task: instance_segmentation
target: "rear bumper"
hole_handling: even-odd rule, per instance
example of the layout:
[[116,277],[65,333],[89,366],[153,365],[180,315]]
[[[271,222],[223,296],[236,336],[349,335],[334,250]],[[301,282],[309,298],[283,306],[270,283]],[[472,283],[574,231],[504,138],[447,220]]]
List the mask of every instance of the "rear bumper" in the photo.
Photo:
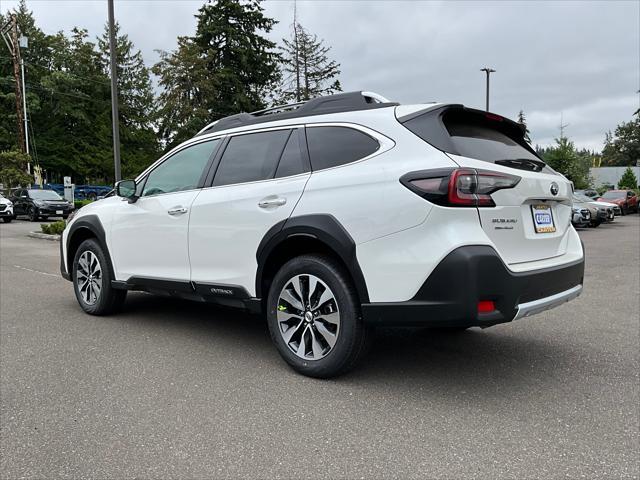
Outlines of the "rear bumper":
[[[397,326],[479,326],[484,327],[506,322],[552,308],[579,295],[582,288],[584,272],[584,255],[580,260],[555,267],[525,272],[512,272],[506,266],[493,248],[488,246],[465,246],[455,250],[443,259],[412,299],[404,302],[370,303],[361,305],[364,321],[374,325]],[[477,306],[480,300],[493,300],[497,310],[487,313],[478,313]]]

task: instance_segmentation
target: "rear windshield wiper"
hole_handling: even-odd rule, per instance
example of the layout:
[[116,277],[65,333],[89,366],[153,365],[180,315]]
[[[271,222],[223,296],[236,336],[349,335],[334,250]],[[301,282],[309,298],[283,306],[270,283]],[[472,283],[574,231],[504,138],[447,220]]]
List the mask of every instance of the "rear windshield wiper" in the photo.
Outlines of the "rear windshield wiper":
[[543,161],[539,160],[530,159],[521,158],[512,159],[498,160],[493,163],[506,166],[513,168],[532,171],[536,172],[540,172],[546,165]]

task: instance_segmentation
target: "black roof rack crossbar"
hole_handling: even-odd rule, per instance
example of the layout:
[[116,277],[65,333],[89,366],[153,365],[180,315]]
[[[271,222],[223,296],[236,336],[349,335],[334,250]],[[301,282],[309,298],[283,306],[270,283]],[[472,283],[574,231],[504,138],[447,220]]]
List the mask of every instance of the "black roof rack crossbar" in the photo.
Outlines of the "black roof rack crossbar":
[[197,135],[201,135],[243,126],[281,120],[317,115],[381,108],[400,105],[395,102],[381,102],[375,97],[359,91],[338,94],[315,98],[308,101],[274,107],[250,113],[241,113],[223,118],[201,130]]

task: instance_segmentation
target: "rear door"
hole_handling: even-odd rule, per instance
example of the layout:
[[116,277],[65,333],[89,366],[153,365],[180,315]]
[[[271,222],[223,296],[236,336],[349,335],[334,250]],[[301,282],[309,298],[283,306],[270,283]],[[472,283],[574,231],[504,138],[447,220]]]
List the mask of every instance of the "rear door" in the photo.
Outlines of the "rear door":
[[479,218],[483,229],[507,264],[513,264],[540,260],[564,254],[566,250],[571,217],[571,200],[572,190],[570,182],[544,164],[523,138],[523,131],[518,124],[500,116],[489,113],[456,106],[433,114],[415,118],[403,124],[426,140],[434,139],[435,146],[443,150],[461,167],[499,172],[522,178],[515,187],[496,191],[491,195],[496,207],[478,207]]
[[210,187],[202,190],[192,204],[189,231],[189,254],[191,261],[191,280],[198,284],[243,286],[251,296],[255,295],[256,254],[259,244],[269,229],[290,216],[303,191],[310,174],[306,152],[303,148],[303,130],[289,128],[242,134],[230,137],[216,168],[214,177],[210,182]]

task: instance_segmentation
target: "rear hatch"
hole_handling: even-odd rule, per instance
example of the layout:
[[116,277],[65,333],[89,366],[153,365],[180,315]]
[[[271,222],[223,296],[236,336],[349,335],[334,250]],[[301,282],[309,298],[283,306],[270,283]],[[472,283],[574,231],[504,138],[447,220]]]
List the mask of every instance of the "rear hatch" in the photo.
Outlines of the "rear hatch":
[[482,227],[506,263],[511,264],[535,261],[562,255],[566,252],[571,216],[571,200],[572,190],[570,182],[546,165],[524,139],[524,132],[521,125],[497,115],[456,105],[445,105],[414,113],[397,119],[406,127],[427,142],[443,151],[459,166],[476,172],[489,171],[521,178],[514,186],[497,190],[489,194],[495,206],[476,207]]

